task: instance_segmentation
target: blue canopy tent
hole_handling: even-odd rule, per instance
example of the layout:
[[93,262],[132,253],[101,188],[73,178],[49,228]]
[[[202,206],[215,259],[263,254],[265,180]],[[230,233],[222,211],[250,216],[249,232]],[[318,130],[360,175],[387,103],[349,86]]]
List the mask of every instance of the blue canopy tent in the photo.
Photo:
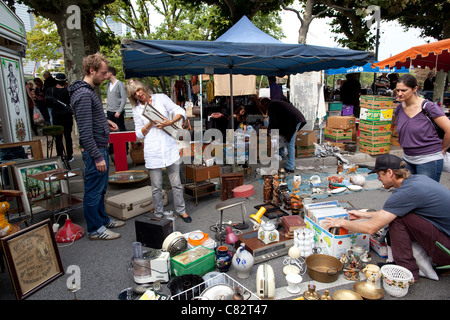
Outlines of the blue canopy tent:
[[[125,78],[155,76],[214,74],[230,74],[230,83],[233,74],[252,75],[281,76],[313,71],[317,71],[363,64],[374,61],[372,53],[360,51],[300,44],[285,44],[264,33],[251,23],[245,15],[241,20],[215,41],[144,40],[123,40],[121,46]],[[231,112],[233,112],[233,106],[231,102]]]
[[371,63],[367,63],[367,64],[360,66],[343,67],[338,69],[333,69],[325,70],[325,74],[328,75],[344,74],[355,73],[359,73],[363,72],[370,73],[409,73],[409,69],[403,68],[405,67],[398,68],[394,67],[390,69],[388,68],[382,68],[380,69],[379,67],[373,68]]

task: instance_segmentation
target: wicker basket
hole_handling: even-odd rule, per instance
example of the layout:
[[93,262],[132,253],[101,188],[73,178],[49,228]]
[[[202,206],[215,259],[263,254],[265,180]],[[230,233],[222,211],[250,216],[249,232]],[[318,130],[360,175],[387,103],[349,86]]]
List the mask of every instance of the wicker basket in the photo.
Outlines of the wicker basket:
[[383,286],[386,292],[390,295],[396,297],[402,297],[406,295],[408,291],[409,285],[413,283],[413,276],[411,272],[407,269],[403,267],[389,264],[381,267],[381,271],[383,280]]

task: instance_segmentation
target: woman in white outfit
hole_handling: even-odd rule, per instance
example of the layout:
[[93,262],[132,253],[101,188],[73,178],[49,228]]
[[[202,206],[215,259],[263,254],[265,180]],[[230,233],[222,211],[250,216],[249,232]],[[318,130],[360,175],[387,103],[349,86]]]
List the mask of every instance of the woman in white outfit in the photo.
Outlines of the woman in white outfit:
[[[145,167],[149,170],[152,187],[152,193],[155,215],[163,215],[162,174],[162,168],[166,169],[172,188],[175,210],[185,222],[192,222],[191,218],[185,211],[185,205],[183,192],[183,188],[180,177],[179,150],[176,141],[167,133],[162,129],[173,124],[186,117],[185,111],[171,100],[166,94],[153,94],[149,88],[139,80],[130,79],[126,85],[127,95],[132,107],[136,136],[141,139],[144,139],[144,153]],[[161,122],[157,121],[151,121],[142,114],[147,103],[152,106],[163,115],[165,119]]]

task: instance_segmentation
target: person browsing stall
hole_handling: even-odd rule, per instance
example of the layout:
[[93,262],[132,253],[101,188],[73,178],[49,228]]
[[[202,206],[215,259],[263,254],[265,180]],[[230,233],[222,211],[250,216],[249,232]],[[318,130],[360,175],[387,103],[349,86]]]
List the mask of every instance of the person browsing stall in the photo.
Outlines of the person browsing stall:
[[[399,137],[399,142],[404,151],[403,158],[412,174],[424,174],[439,182],[443,168],[443,161],[446,150],[450,147],[450,121],[440,107],[436,104],[417,95],[418,87],[416,77],[406,74],[399,78],[396,88],[397,100],[400,102],[395,111],[395,124]],[[444,140],[440,139],[436,130],[430,120],[423,112],[423,108],[428,112],[438,126],[445,131]]]
[[346,229],[353,232],[372,234],[389,225],[389,231],[388,235],[395,264],[409,269],[417,281],[419,276],[419,268],[413,255],[412,242],[417,242],[437,266],[450,264],[450,257],[436,246],[435,241],[439,242],[445,247],[450,248],[450,190],[434,180],[424,175],[412,175],[406,167],[405,161],[395,155],[385,154],[377,157],[374,169],[368,173],[373,173],[377,174],[385,189],[395,188],[381,210],[376,212],[364,212],[356,210],[349,210],[350,220],[329,218],[325,219],[321,226],[327,230],[334,227]]
[[[72,162],[74,160],[73,155],[73,143],[72,139],[73,117],[73,112],[70,103],[69,93],[66,87],[67,80],[65,74],[61,73],[58,73],[55,78],[57,86],[48,88],[46,91],[46,104],[51,107],[52,110],[53,124],[61,126],[64,128],[64,137],[66,148],[66,154],[68,162]],[[55,140],[57,155],[61,157],[63,156],[64,147],[62,135],[57,135]]]
[[286,173],[293,173],[295,166],[295,141],[297,133],[306,124],[306,120],[301,112],[289,102],[277,100],[272,101],[268,98],[261,98],[257,100],[258,107],[261,110],[267,110],[268,121],[269,123],[268,129],[278,129],[280,134],[286,138],[288,152],[285,169]]
[[[172,187],[175,211],[187,223],[191,222],[192,218],[185,212],[185,206],[183,190],[180,177],[180,166],[179,162],[180,156],[178,147],[174,138],[164,131],[164,127],[170,126],[182,119],[187,117],[184,109],[177,105],[166,94],[153,94],[149,88],[139,80],[130,79],[126,85],[126,91],[132,107],[136,136],[141,139],[144,139],[144,153],[145,167],[149,170],[152,187],[152,195],[155,211],[155,216],[163,216],[163,202],[162,185],[163,181],[162,170],[165,167]],[[163,121],[151,121],[142,114],[147,104],[154,108],[165,117]],[[169,120],[170,116],[174,116],[172,120]]]
[[86,57],[82,61],[83,80],[75,80],[68,88],[71,98],[71,103],[79,133],[79,142],[85,167],[84,174],[84,189],[83,206],[89,240],[111,240],[119,238],[121,235],[108,229],[123,226],[124,222],[110,219],[105,210],[105,196],[108,185],[109,161],[108,146],[110,130],[117,131],[117,125],[106,118],[102,103],[94,89],[99,86],[106,79],[108,71],[108,61],[100,52]]

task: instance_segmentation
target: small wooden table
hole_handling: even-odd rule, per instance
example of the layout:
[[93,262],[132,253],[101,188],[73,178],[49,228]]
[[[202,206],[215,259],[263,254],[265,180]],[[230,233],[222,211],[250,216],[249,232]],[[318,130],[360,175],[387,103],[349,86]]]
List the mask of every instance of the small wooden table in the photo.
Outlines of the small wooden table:
[[[198,196],[219,192],[220,188],[217,189],[215,184],[209,180],[220,177],[220,166],[218,165],[209,166],[193,165],[185,165],[185,193],[195,197],[195,204],[198,205]],[[194,181],[190,184],[186,183],[187,180]]]
[[[50,197],[44,197],[44,199],[33,201],[34,204],[52,212],[55,215],[59,210],[59,214],[69,211],[69,209],[72,205],[81,203],[83,201],[78,197],[71,195],[70,189],[70,185],[67,179],[78,176],[82,175],[81,169],[73,169],[71,170],[60,168],[55,169],[27,175],[27,179],[29,178],[38,180],[44,182],[44,196],[47,192],[46,186],[48,182],[50,193]],[[60,193],[55,196],[52,190],[52,183],[61,181],[62,180],[67,180],[67,193],[63,192]],[[31,213],[31,219],[33,216],[32,209],[30,207]],[[60,211],[64,209],[67,210]]]

